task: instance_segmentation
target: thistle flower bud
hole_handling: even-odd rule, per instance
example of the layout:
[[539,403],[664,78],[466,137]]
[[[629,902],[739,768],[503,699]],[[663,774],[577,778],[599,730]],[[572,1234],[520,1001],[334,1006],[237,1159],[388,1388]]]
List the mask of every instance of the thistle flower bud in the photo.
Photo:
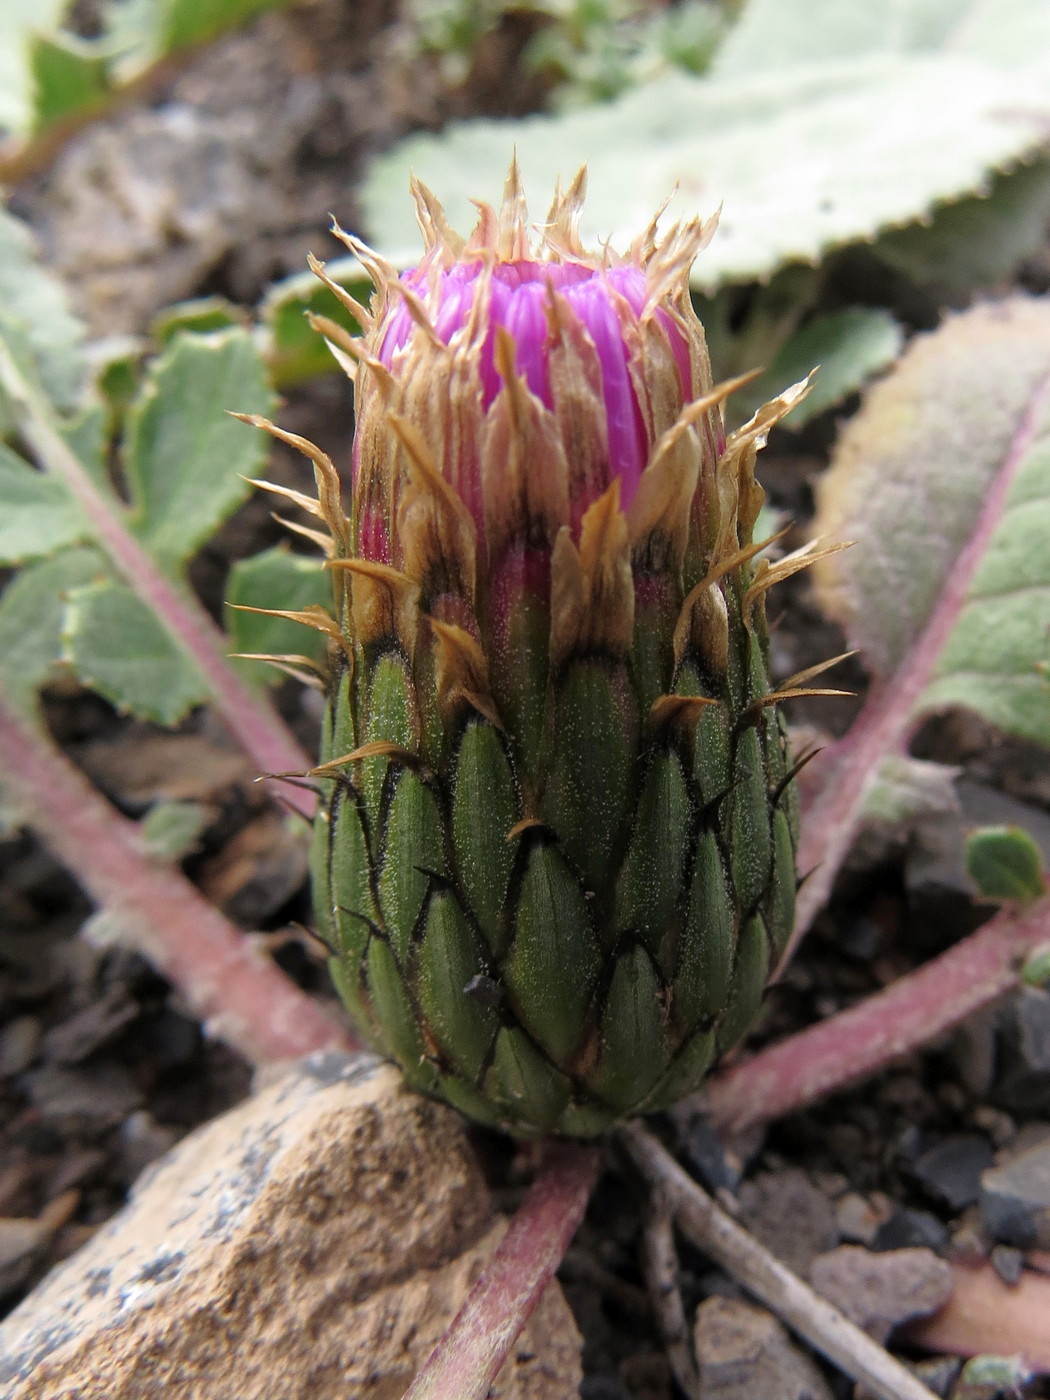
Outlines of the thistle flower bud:
[[793,917],[797,816],[785,736],[768,683],[764,591],[788,566],[757,562],[751,534],[763,497],[752,467],[770,426],[793,402],[785,396],[726,439],[720,405],[734,384],[713,387],[702,327],[690,307],[688,270],[714,228],[691,220],[658,240],[655,223],[624,255],[586,253],[577,234],[583,178],[557,197],[533,244],[514,167],[498,214],[483,204],[472,237],[461,240],[423,186],[414,190],[426,248],[419,266],[400,276],[357,240],[344,236],[376,282],[362,337],[333,347],[355,378],[353,514],[347,522],[323,472],[321,509],[332,531],[336,598],[329,697],[313,864],[317,914],[340,992],[361,1032],[400,1063],[410,1084],[508,1131],[594,1135],[625,1114],[660,1108],[696,1088],[714,1058],[746,1032]]

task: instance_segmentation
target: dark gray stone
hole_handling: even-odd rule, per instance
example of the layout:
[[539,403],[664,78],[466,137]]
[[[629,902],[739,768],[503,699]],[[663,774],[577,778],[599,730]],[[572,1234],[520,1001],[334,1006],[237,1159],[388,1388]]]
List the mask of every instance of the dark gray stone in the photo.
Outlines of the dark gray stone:
[[1050,1137],[1004,1164],[983,1173],[980,1202],[982,1222],[997,1242],[1023,1249],[1035,1247],[1050,1248]]
[[903,1208],[897,1211],[876,1230],[871,1246],[877,1253],[911,1247],[924,1247],[943,1254],[949,1243],[949,1233],[945,1225],[929,1212]]
[[922,1153],[913,1164],[913,1174],[928,1192],[956,1212],[978,1200],[982,1173],[993,1166],[994,1157],[993,1149],[987,1139],[977,1135],[967,1134],[948,1137]]

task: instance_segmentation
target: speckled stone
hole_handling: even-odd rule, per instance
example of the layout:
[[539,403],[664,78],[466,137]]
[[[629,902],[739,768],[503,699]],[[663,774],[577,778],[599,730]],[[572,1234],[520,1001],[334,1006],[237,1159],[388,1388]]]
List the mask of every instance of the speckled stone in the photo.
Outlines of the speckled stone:
[[[397,1400],[438,1339],[504,1231],[457,1114],[404,1090],[396,1072],[373,1057],[312,1056],[253,1097],[183,1140],[140,1179],[126,1208],[37,1288],[0,1328],[0,1394],[7,1400],[188,1400],[214,1396],[257,1400]],[[551,1284],[491,1392],[503,1400],[571,1400],[580,1383],[580,1338],[557,1283]]]

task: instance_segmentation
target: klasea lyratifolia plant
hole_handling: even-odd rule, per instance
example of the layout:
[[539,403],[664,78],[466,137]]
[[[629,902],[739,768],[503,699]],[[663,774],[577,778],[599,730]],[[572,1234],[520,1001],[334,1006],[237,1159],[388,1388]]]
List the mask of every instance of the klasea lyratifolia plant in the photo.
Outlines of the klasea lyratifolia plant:
[[469,240],[456,236],[426,189],[414,188],[426,248],[420,265],[401,275],[356,239],[342,235],[376,283],[370,310],[352,303],[362,337],[320,324],[356,384],[352,513],[344,516],[333,466],[311,448],[335,586],[335,615],[308,618],[331,635],[313,871],[316,915],[338,989],[361,1033],[400,1063],[409,1084],[507,1131],[595,1135],[623,1115],[663,1107],[696,1088],[714,1059],[746,1033],[793,920],[799,811],[784,723],[769,681],[765,595],[769,585],[810,561],[807,552],[771,564],[751,537],[764,494],[754,477],[755,454],[803,390],[790,391],[726,438],[720,406],[736,383],[713,386],[703,331],[688,298],[688,269],[713,232],[713,223],[684,222],[659,239],[655,224],[623,255],[586,253],[577,234],[583,178],[557,198],[533,245],[515,169],[499,213],[485,206]]

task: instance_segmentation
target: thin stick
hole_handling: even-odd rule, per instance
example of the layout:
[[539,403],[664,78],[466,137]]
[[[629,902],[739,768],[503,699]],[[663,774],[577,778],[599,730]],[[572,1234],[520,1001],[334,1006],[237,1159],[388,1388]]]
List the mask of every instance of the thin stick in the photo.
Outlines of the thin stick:
[[747,1291],[777,1314],[784,1322],[855,1381],[862,1382],[882,1400],[935,1400],[932,1394],[906,1368],[794,1274],[715,1204],[653,1137],[637,1123],[631,1123],[619,1130],[620,1139],[643,1174],[671,1203],[680,1229],[706,1254],[732,1275]]
[[1050,899],[1047,895],[1023,913],[1003,910],[966,939],[875,995],[715,1075],[698,1097],[721,1130],[731,1133],[781,1117],[882,1069],[891,1061],[919,1048],[1016,986],[1019,960],[1031,949],[1050,938]]
[[446,1333],[406,1393],[403,1400],[484,1400],[499,1370],[557,1268],[581,1220],[597,1176],[599,1156],[596,1148],[554,1141],[547,1145],[542,1165],[497,1250]]
[[31,826],[133,946],[177,988],[208,1031],[224,1040],[255,1064],[291,1058],[328,1046],[353,1047],[348,1036],[329,1018],[317,1002],[300,990],[176,870],[145,855],[138,827],[115,810],[45,734],[22,717],[0,693],[0,783],[10,795],[21,818]]
[[[47,411],[24,378],[6,347],[0,342],[0,383],[19,409],[20,428],[43,466],[66,484],[87,518],[97,539],[134,592],[146,603],[180,648],[193,660],[205,681],[214,702],[236,740],[263,773],[304,773],[313,764],[268,701],[247,687],[226,660],[227,639],[193,596],[168,579],[121,521],[116,500],[106,498],[54,426]],[[279,790],[285,802],[309,817],[317,804],[315,794],[305,788],[281,782]]]
[[651,1304],[673,1374],[684,1394],[692,1400],[701,1400],[700,1382],[678,1281],[679,1263],[673,1233],[673,1212],[662,1192],[654,1189],[642,1238],[643,1268]]

